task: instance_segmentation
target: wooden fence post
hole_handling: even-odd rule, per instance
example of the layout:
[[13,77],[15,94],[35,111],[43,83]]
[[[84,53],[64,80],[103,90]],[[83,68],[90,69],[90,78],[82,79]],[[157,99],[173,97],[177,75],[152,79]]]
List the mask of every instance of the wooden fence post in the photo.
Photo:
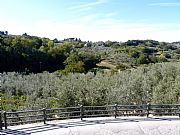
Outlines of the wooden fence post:
[[147,111],[147,117],[148,119],[150,112],[149,114],[150,108],[150,103],[147,103],[147,109],[146,107]]
[[117,104],[115,104],[114,107],[114,117],[117,118]]
[[84,111],[83,106],[82,104],[80,107],[80,117],[82,121],[83,119],[83,115]]
[[45,125],[46,123],[47,116],[46,113],[46,109],[44,107],[42,111],[43,111],[43,121]]
[[7,128],[7,114],[5,110],[4,112],[4,126],[6,130]]
[[2,129],[2,114],[0,110],[0,132]]
[[178,111],[179,114],[179,119],[180,117],[180,105],[177,106],[178,108],[179,113]]

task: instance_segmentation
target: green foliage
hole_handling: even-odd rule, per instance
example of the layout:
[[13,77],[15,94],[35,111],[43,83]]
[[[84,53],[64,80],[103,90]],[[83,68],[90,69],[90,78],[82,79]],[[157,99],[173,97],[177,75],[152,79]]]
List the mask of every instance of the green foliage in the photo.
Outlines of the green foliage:
[[128,66],[127,66],[123,64],[118,64],[116,67],[117,70],[123,70],[128,69]]
[[180,54],[180,48],[179,48],[174,51],[174,52],[178,54]]
[[73,48],[73,44],[69,42],[66,42],[62,44],[63,45],[58,46],[58,50],[65,54],[66,57],[68,57]]
[[158,63],[161,62],[168,62],[168,60],[164,57],[157,57],[157,61]]
[[139,57],[139,58],[136,59],[136,63],[139,64],[146,64],[150,63],[149,58],[143,54],[142,53]]
[[76,72],[81,73],[85,72],[84,65],[85,64],[81,61],[82,59],[80,54],[77,53],[79,52],[74,51],[73,52],[72,51],[67,59],[66,59],[65,63],[66,65],[64,71],[63,69],[63,73],[67,74],[68,73],[72,73],[70,72],[75,73]]
[[[13,72],[13,71],[27,74],[32,73],[37,73],[45,71],[53,72],[59,70],[64,70],[65,73],[70,72],[82,72],[86,73],[94,68],[96,68],[96,64],[103,60],[107,61],[114,65],[123,64],[130,66],[143,64],[160,62],[165,61],[176,61],[179,59],[178,54],[178,49],[175,45],[178,43],[171,43],[160,42],[152,40],[129,40],[123,43],[114,41],[100,42],[82,42],[81,40],[75,39],[74,41],[68,40],[59,41],[58,39],[51,40],[47,38],[42,38],[34,36],[31,36],[26,33],[25,32],[22,36],[8,35],[8,32],[0,31],[0,73],[5,72]],[[73,59],[67,57],[72,57],[71,53],[77,51],[79,60],[77,60],[74,63],[68,64],[69,59]],[[164,57],[158,57],[160,51]]]
[[66,74],[71,73],[85,73],[89,71],[91,69],[95,67],[96,67],[96,62],[97,64],[100,60],[101,59],[97,56],[91,54],[85,53],[79,53],[76,51],[72,51],[69,55],[69,57],[65,60],[64,64],[65,62],[65,69],[61,72]]
[[[150,40],[130,40],[124,43],[114,42],[109,41],[96,43],[88,42],[91,45],[84,46],[86,42],[58,42],[58,40],[51,40],[47,38],[41,38],[27,35],[26,33],[21,36],[10,36],[5,32],[1,32],[0,39],[0,110],[7,110],[36,109],[45,107],[49,108],[56,107],[62,107],[84,105],[91,105],[124,104],[159,103],[180,103],[180,63],[162,63],[164,62],[171,61],[173,57],[178,59],[179,49],[176,49],[174,46],[167,43]],[[101,60],[107,61],[112,65],[116,65],[111,74],[100,72],[96,66]],[[150,63],[161,63],[159,64],[155,64],[143,65],[134,69],[128,69],[136,65],[147,64]],[[57,70],[64,74],[58,74]],[[94,73],[88,72],[94,70]]]
[[142,104],[150,102],[151,103],[180,103],[180,63],[160,63],[158,64],[152,64],[148,66],[144,67],[139,67],[136,69],[129,69],[112,74],[106,74],[98,73],[95,75],[92,73],[83,74],[75,73],[70,73],[67,75],[60,75],[56,73],[51,73],[43,72],[45,73],[35,74],[23,75],[15,73],[6,73],[0,74],[0,89],[1,93],[0,104],[2,110],[9,110],[16,109],[14,110],[29,109],[36,109],[46,107],[50,108],[53,107],[62,107],[84,105],[95,105],[120,104]]
[[138,58],[140,54],[141,53],[135,50],[131,50],[129,53],[130,56],[134,58]]
[[6,94],[2,94],[1,92],[0,97],[0,110],[17,110],[17,108],[19,108],[23,106],[24,106],[24,102],[26,101],[26,97],[24,96],[18,96],[20,95],[14,96],[10,96]]
[[81,44],[82,47],[82,43],[77,43],[65,42],[61,44],[57,45],[54,44],[54,41],[47,38],[40,38],[32,36],[30,36],[25,33],[21,36],[11,36],[5,37],[1,36],[0,41],[0,72],[10,72],[14,71],[28,74],[29,73],[36,73],[44,71],[54,72],[55,71],[64,69],[65,67],[67,72],[86,72],[91,69],[95,67],[97,62],[94,60],[96,60],[95,55],[93,56],[87,56],[86,58],[86,55],[80,57],[81,60],[77,61],[76,61],[70,65],[71,64],[65,63],[71,59],[72,58],[68,58],[73,51],[75,50],[76,46]]
[[84,63],[81,61],[77,61],[79,62],[68,64],[70,65],[66,65],[64,70],[61,72],[66,74],[71,73],[84,73],[85,71],[84,67]]

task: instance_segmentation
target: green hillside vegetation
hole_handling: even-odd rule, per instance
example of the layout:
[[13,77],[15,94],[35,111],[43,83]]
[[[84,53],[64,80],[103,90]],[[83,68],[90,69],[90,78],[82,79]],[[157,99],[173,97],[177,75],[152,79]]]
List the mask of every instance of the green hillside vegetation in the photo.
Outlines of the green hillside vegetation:
[[13,72],[0,74],[0,86],[1,93],[0,104],[1,110],[10,110],[12,111],[26,109],[37,109],[45,107],[49,108],[56,107],[78,106],[81,105],[98,105],[121,104],[134,104],[157,103],[180,103],[180,62],[171,62],[169,63],[151,64],[148,66],[139,67],[136,69],[130,69],[113,74],[106,74],[98,72],[96,75],[90,72],[86,74],[78,73],[71,73],[67,75],[59,75],[59,73],[50,73],[46,72],[42,73],[25,75]]
[[43,38],[35,36],[31,36],[25,33],[22,35],[10,35],[6,32],[0,31],[0,110],[6,110],[13,111],[25,109],[37,109],[45,107],[49,108],[56,107],[61,107],[85,105],[98,105],[121,104],[133,104],[156,103],[179,103],[180,99],[180,62],[179,64],[180,53],[179,42],[170,43],[160,42],[152,40],[130,40],[126,42],[114,42],[110,41],[102,42],[86,42],[76,38],[72,38],[61,40],[56,39],[52,40],[47,38]]
[[[0,31],[0,72],[13,72],[13,71],[26,74],[33,73],[39,73],[44,71],[53,72],[58,70],[63,73],[69,73],[73,72],[86,73],[89,71],[93,71],[94,68],[101,68],[102,61],[107,63],[107,69],[109,69],[110,63],[114,68],[119,65],[123,65],[129,67],[129,68],[143,64],[155,63],[171,61],[179,61],[180,53],[179,49],[178,42],[174,43],[168,43],[160,42],[152,40],[130,40],[124,43],[120,42],[114,42],[110,41],[104,42],[88,42],[75,38],[60,40],[57,39],[51,40],[47,38],[42,38],[34,36],[31,36],[25,33],[22,35],[8,35],[8,32]],[[97,67],[98,64],[101,67]]]

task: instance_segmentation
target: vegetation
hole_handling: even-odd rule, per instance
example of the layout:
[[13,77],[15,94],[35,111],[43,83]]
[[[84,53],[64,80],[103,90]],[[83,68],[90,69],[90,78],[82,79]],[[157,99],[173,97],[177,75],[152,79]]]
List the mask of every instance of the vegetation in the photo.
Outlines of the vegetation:
[[73,72],[86,73],[93,70],[95,68],[102,68],[97,66],[97,64],[105,60],[107,64],[111,64],[113,68],[121,64],[130,67],[138,66],[142,64],[156,63],[160,62],[173,61],[179,61],[179,51],[178,42],[172,43],[168,43],[160,42],[152,40],[130,40],[124,43],[107,41],[108,42],[84,42],[79,39],[75,38],[60,40],[57,39],[51,40],[47,38],[42,38],[34,36],[31,36],[26,33],[20,36],[16,35],[8,35],[8,31],[0,31],[0,72],[13,72],[13,71],[26,74],[33,73],[39,73],[44,71],[53,72],[59,70],[63,73],[68,74],[66,73]]
[[96,105],[119,104],[132,104],[155,103],[180,103],[180,68],[179,57],[180,55],[179,42],[171,43],[167,43],[150,40],[130,40],[124,43],[107,41],[108,42],[84,42],[77,38],[60,40],[56,39],[52,40],[29,35],[25,33],[21,36],[13,35],[8,35],[8,32],[0,31],[0,110],[9,110],[13,111],[25,109],[37,109],[45,107],[49,108],[56,107],[61,107],[85,105]]
[[132,104],[155,103],[180,103],[180,63],[162,63],[160,64],[152,64],[146,67],[139,67],[136,69],[122,71],[118,73],[112,74],[97,73],[96,75],[90,72],[86,74],[73,73],[66,75],[60,75],[57,73],[50,73],[44,72],[44,73],[24,75],[12,72],[10,73],[4,73],[0,75],[0,86],[1,93],[0,104],[1,110],[12,110],[31,109],[35,109],[45,107],[51,108],[52,107],[60,107],[84,105],[94,105],[119,104]]
[[[93,54],[82,52],[84,53],[80,54],[75,50],[77,46],[81,45],[82,43],[78,40],[79,42],[74,43],[65,41],[62,43],[55,43],[56,40],[52,40],[45,38],[41,38],[33,36],[30,36],[26,34],[21,35],[23,36],[1,35],[0,36],[0,72],[13,72],[13,71],[21,73],[38,73],[43,71],[47,71],[52,72],[59,70],[65,70],[65,73],[70,72],[86,72],[92,68],[96,67],[96,63],[99,62],[100,57],[97,56]],[[82,67],[80,71],[76,69],[80,67],[78,66]],[[74,65],[73,62],[75,63],[77,62],[77,65]],[[76,60],[78,57],[78,62]],[[70,61],[73,60],[75,61]]]

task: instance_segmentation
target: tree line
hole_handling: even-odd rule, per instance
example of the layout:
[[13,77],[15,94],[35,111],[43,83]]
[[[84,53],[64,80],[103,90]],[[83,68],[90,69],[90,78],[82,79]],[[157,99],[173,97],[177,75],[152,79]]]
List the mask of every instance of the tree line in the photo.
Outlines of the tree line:
[[[64,39],[63,41],[57,39],[51,40],[48,38],[43,38],[35,36],[31,36],[26,33],[19,35],[9,35],[7,31],[0,31],[0,72],[16,72],[29,74],[30,73],[39,73],[45,71],[51,72],[58,71],[66,74],[72,72],[86,73],[89,71],[94,71],[95,68],[101,68],[97,67],[97,63],[103,60],[107,60],[114,64],[118,68],[127,69],[123,67],[130,67],[138,66],[142,64],[156,63],[163,62],[174,61],[178,61],[180,57],[180,51],[179,47],[169,43],[155,41],[153,40],[129,40],[126,42],[109,41],[103,42],[89,42],[84,41],[84,42],[79,39],[75,38]],[[178,44],[178,42],[175,43]]]
[[30,36],[26,34],[24,34],[21,36],[17,36],[4,34],[0,34],[0,72],[14,72],[12,71],[23,73],[38,73],[44,71],[53,72],[59,70],[63,70],[64,73],[73,72],[86,72],[91,69],[95,67],[97,62],[99,62],[100,58],[100,57],[93,54],[89,54],[84,52],[82,53],[77,52],[75,49],[81,43],[64,42],[60,44],[55,44],[55,41],[47,38],[41,38],[34,36]]

